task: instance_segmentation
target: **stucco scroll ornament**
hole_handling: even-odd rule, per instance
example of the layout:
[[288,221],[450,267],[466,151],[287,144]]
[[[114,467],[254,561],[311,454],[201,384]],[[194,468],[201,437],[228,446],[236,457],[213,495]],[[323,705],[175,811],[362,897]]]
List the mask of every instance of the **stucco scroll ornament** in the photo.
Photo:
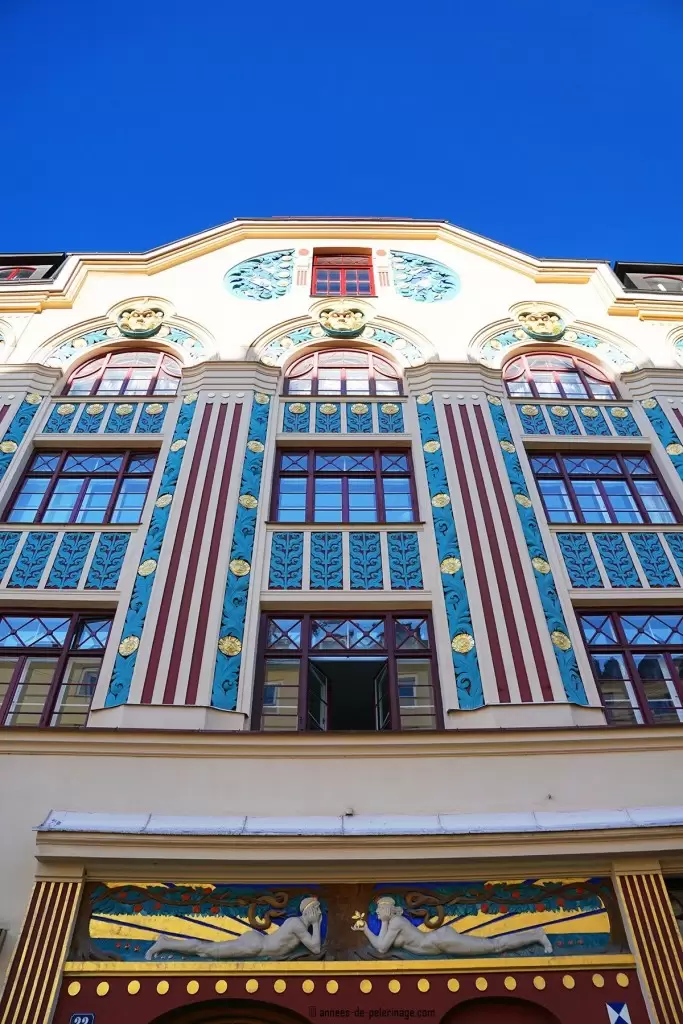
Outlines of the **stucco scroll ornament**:
[[520,311],[516,316],[521,326],[515,332],[515,336],[520,340],[524,340],[527,336],[537,340],[548,340],[560,338],[564,334],[566,325],[558,313],[550,307],[539,304],[532,304]]
[[149,338],[155,335],[162,325],[165,315],[165,311],[159,307],[144,306],[140,304],[123,309],[117,317],[117,322],[120,332],[124,337],[142,339]]
[[[397,905],[393,897],[384,896],[377,899],[376,914],[381,924],[378,936],[365,923],[361,927],[371,945],[382,956],[393,950],[402,950],[419,956],[434,957],[475,956],[500,953],[526,947],[538,943],[548,955],[552,953],[552,945],[543,928],[534,928],[521,933],[513,933],[492,938],[483,938],[460,934],[449,924],[427,931],[422,931],[404,916],[403,908]],[[355,931],[359,925],[355,921],[352,926]]]
[[145,954],[147,960],[153,959],[156,954],[165,951],[183,953],[213,960],[255,959],[282,960],[294,953],[301,943],[313,954],[321,954],[321,927],[322,911],[319,901],[313,897],[305,897],[300,904],[300,916],[288,918],[272,933],[264,933],[254,930],[246,931],[238,938],[220,941],[175,938],[171,936],[161,935]]
[[318,315],[320,325],[328,336],[335,338],[353,338],[359,336],[363,330],[366,323],[366,314],[363,309],[350,303],[339,301],[322,308]]

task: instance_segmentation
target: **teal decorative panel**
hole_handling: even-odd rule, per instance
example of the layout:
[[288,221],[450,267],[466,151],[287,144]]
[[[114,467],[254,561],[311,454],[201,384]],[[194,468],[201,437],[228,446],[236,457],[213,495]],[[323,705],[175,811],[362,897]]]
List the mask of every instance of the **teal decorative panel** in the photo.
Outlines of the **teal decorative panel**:
[[647,415],[650,422],[653,427],[660,442],[665,449],[680,479],[683,480],[683,445],[659,403],[654,398],[643,400],[641,404]]
[[67,532],[63,536],[56,556],[54,560],[45,586],[50,589],[73,589],[77,588],[91,545],[94,533]]
[[350,581],[352,590],[383,590],[383,581],[380,536],[375,532],[351,532],[349,536]]
[[106,434],[117,433],[129,433],[131,430],[136,408],[134,404],[127,402],[123,402],[116,405],[112,408],[104,431]]
[[74,433],[79,434],[87,433],[90,434],[95,434],[100,431],[108,406],[102,403],[96,403],[85,405],[81,405],[81,411]]
[[438,261],[413,253],[391,250],[391,258],[394,286],[395,290],[400,296],[421,302],[432,303],[452,299],[458,294],[460,283],[458,275],[446,265]]
[[316,590],[324,590],[343,589],[342,536],[340,532],[312,532],[311,537],[310,574],[310,588]]
[[587,435],[592,436],[611,436],[611,432],[606,420],[602,409],[594,406],[581,406],[576,409],[580,417]]
[[3,577],[11,561],[18,543],[22,535],[20,532],[11,532],[0,532],[0,579]]
[[4,477],[15,454],[33,420],[42,400],[41,396],[30,392],[23,401],[14,416],[0,444],[0,480]]
[[[50,364],[64,367],[74,356],[83,354],[84,350],[92,348],[124,338],[118,325],[113,323],[72,338],[62,343],[50,353]],[[204,343],[179,327],[166,323],[167,332],[163,337],[164,343],[180,347],[194,361],[204,358],[209,354]],[[146,334],[145,337],[153,337],[160,329],[163,323],[159,323],[159,327],[151,334]]]
[[651,587],[678,587],[679,583],[661,541],[656,533],[649,533],[640,532],[628,534],[641,566]]
[[[576,330],[563,327],[560,332],[554,336],[553,340],[557,340],[561,337],[575,345],[590,351],[599,350],[600,357],[608,362],[620,372],[630,372],[636,368],[628,353],[614,343]],[[505,349],[522,341],[534,340],[534,335],[520,327],[512,328],[489,339],[481,346],[479,358],[485,365],[499,366],[504,354]],[[543,341],[549,341],[544,336]]]
[[150,402],[144,405],[138,420],[135,431],[137,433],[159,433],[162,429],[168,407],[168,403]]
[[294,263],[294,249],[289,249],[265,253],[241,262],[229,270],[224,279],[225,286],[230,293],[239,298],[263,301],[277,299],[287,294],[291,287]]
[[388,402],[380,404],[377,408],[379,433],[403,433],[405,429],[403,415],[403,410],[401,404]]
[[414,590],[423,589],[423,581],[420,557],[418,535],[413,532],[391,532],[387,533],[389,567],[390,571],[391,589]]
[[251,571],[251,567],[260,493],[264,454],[271,400],[267,395],[258,392],[254,394],[249,424],[247,445],[243,465],[239,497],[233,531],[229,569],[226,583],[212,690],[212,705],[223,710],[234,710],[236,706],[244,629]]
[[554,406],[546,406],[546,411],[557,435],[574,436],[579,436],[581,432],[575,418],[572,406],[552,405]]
[[300,590],[302,586],[303,564],[303,542],[304,536],[302,532],[277,532],[272,535],[269,578],[268,588],[274,590]]
[[43,429],[42,433],[53,434],[61,434],[68,433],[80,406],[66,401],[54,403],[47,422]]
[[301,402],[290,402],[285,404],[283,420],[283,432],[290,433],[305,433],[310,432],[310,404]]
[[533,404],[517,405],[517,408],[523,433],[531,435],[548,435],[550,432],[541,407]]
[[149,571],[144,575],[137,573],[126,615],[121,640],[115,661],[105,706],[117,706],[126,702],[128,696],[147,610],[154,583],[156,566],[160,555],[164,536],[190,430],[197,405],[197,393],[188,393],[183,399],[163,473],[149,528],[145,539],[140,565],[144,564]]
[[[309,342],[319,342],[319,327],[315,323],[288,332],[269,342],[260,353],[260,361],[270,366],[280,366],[287,357],[292,355],[293,349]],[[408,338],[387,329],[368,325],[363,331],[363,338],[375,345],[383,346],[395,351],[397,357],[403,365],[414,366],[424,364],[424,356],[419,346]]]
[[341,411],[339,403],[324,402],[315,404],[315,433],[339,433],[341,430]]
[[34,588],[38,586],[58,534],[51,532],[31,532],[26,537],[8,584],[9,588]]
[[594,533],[594,539],[611,585],[617,587],[637,588],[642,586],[636,569],[622,534],[618,533],[601,533]]
[[599,588],[603,587],[602,579],[587,536],[583,533],[570,532],[572,533],[557,534],[557,539],[570,580],[572,587],[581,588]]
[[372,409],[370,405],[362,402],[355,402],[353,403],[347,403],[345,407],[346,413],[346,422],[347,432],[352,433],[373,433],[373,422]]
[[489,407],[502,453],[508,478],[512,489],[539,594],[565,693],[569,701],[583,705],[588,702],[575,655],[536,517],[505,413],[500,399],[494,396],[488,396]]
[[129,533],[101,533],[85,584],[85,589],[112,590],[117,588],[119,579],[130,537]]
[[665,533],[664,536],[670,551],[674,558],[679,570],[683,573],[683,533]]
[[608,407],[608,414],[616,433],[620,436],[641,436],[640,430],[630,410],[624,407]]
[[479,668],[465,579],[462,568],[461,557],[435,409],[431,394],[424,394],[417,397],[417,409],[431,503],[433,522],[441,568],[441,580],[449,627],[459,706],[463,710],[478,708],[484,705],[483,687]]

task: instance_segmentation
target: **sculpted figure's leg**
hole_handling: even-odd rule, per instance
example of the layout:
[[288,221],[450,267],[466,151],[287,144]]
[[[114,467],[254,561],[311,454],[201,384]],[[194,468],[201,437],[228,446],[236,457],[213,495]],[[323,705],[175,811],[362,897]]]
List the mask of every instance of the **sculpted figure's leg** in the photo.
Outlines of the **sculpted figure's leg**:
[[201,940],[176,938],[169,936],[159,935],[155,943],[147,951],[145,955],[145,960],[151,960],[158,953],[166,950],[176,952],[199,955],[206,955],[204,951],[206,946],[211,944]]
[[545,953],[552,954],[552,945],[547,935],[543,929],[539,927],[521,933],[499,937],[491,940],[496,946],[496,952],[519,949],[537,943],[541,945]]

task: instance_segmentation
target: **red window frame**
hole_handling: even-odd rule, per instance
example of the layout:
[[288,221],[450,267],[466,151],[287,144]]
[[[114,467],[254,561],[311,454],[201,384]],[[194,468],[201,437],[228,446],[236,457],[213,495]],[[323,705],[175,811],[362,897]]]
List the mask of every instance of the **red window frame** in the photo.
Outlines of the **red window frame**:
[[[337,525],[350,523],[355,526],[370,525],[387,525],[397,528],[402,523],[415,523],[418,519],[418,504],[411,453],[409,449],[358,449],[354,450],[300,449],[282,449],[277,449],[275,477],[271,505],[271,521],[281,523],[304,523],[332,529]],[[315,520],[315,480],[320,479],[342,478],[342,518],[338,520]],[[349,478],[373,480],[377,518],[365,521],[349,520],[349,489],[348,482]],[[383,484],[384,479],[407,479],[409,483],[412,519],[408,520],[387,520]],[[283,478],[306,479],[305,520],[280,519],[280,485]],[[344,470],[324,471],[316,470],[316,456],[342,455],[372,455],[374,469],[365,471]],[[382,455],[391,456],[401,455],[406,457],[408,470],[394,472],[382,470]],[[306,456],[307,470],[282,470],[282,457],[289,455]]]
[[[35,273],[38,268],[34,266],[20,266],[12,267],[0,266],[0,283],[11,282],[17,280],[29,280],[31,276]],[[29,275],[25,277],[21,277],[21,272],[26,270],[30,271]],[[10,272],[5,275],[5,271],[9,271]]]
[[[100,667],[111,631],[112,613],[61,613],[54,609],[42,612],[33,609],[25,610],[3,612],[0,621],[16,618],[68,621],[64,640],[61,644],[33,646],[7,645],[0,641],[0,661],[17,658],[4,698],[0,702],[0,726],[14,725],[8,721],[27,660],[57,659],[52,680],[36,727],[59,727],[59,723],[52,723],[56,702],[60,692],[69,660],[77,656],[99,659]],[[89,623],[106,623],[110,624],[107,640],[101,647],[88,647],[78,646],[77,641],[81,627]],[[91,704],[97,683],[97,679],[89,696]]]
[[[376,295],[371,254],[334,254],[314,253],[313,260],[311,296],[337,298],[342,296],[357,298],[373,297]],[[340,291],[331,291],[328,287],[324,287],[319,279],[319,271],[321,276],[331,270],[340,273]],[[358,271],[368,271],[368,290],[349,290],[349,285]]]
[[[598,690],[602,698],[601,684],[592,655],[620,655],[625,661],[637,702],[637,708],[630,707],[634,711],[639,711],[646,725],[656,724],[671,725],[671,721],[663,722],[654,714],[647,698],[646,690],[635,661],[635,654],[650,654],[663,656],[680,703],[683,705],[683,683],[673,662],[672,655],[683,655],[683,644],[637,644],[627,639],[621,617],[646,615],[656,617],[658,613],[648,609],[644,609],[615,612],[591,611],[584,609],[576,611]],[[589,617],[596,618],[603,616],[610,621],[617,640],[612,644],[588,642],[583,628],[582,620]],[[624,724],[639,725],[634,712],[633,721],[629,723],[610,721],[609,707],[603,703],[608,724],[616,726]],[[675,614],[683,616],[683,612],[663,608],[659,614]],[[683,710],[675,719],[683,724]]]
[[[123,482],[126,478],[147,480],[147,488],[141,511],[141,516],[148,498],[150,485],[156,466],[158,451],[138,450],[96,452],[88,450],[74,450],[66,449],[58,451],[35,450],[32,459],[12,494],[3,514],[2,521],[30,525],[41,522],[59,479],[74,477],[85,477],[84,482],[67,520],[49,520],[50,525],[57,526],[75,524],[91,479],[116,479],[103,519],[99,521],[87,522],[78,525],[95,527],[110,523]],[[30,520],[11,520],[9,517],[21,492],[27,478],[50,479],[34,518]],[[123,456],[119,470],[109,472],[63,471],[66,461],[71,455],[79,457],[106,456]],[[149,472],[127,473],[132,458],[155,458],[155,467]],[[54,470],[32,470],[31,466],[39,456],[54,456],[58,456],[58,461]],[[134,521],[123,521],[114,524],[123,527],[135,525]]]
[[[393,395],[403,395],[403,385],[402,376],[398,368],[382,355],[368,350],[350,349],[327,349],[317,350],[301,357],[291,364],[287,371],[284,387],[284,395],[297,395],[302,397],[319,395],[319,373],[321,356],[325,357],[325,365],[322,369],[341,369],[340,392],[325,391],[321,394],[332,397],[334,395],[345,396],[349,393],[346,386],[346,369],[356,369],[360,367],[335,366],[333,362],[327,363],[328,358],[338,354],[341,362],[346,354],[361,352],[368,357],[368,370],[369,390],[366,394],[383,397],[389,401]],[[394,393],[377,391],[377,379],[397,380],[398,391]],[[291,391],[290,380],[311,379],[311,392]],[[305,369],[297,376],[297,367],[307,364],[309,360],[313,360],[310,369]],[[388,366],[393,372],[393,377],[381,370],[381,364]],[[358,391],[352,391],[350,396],[360,398],[363,393]]]
[[[110,366],[113,358],[128,355],[133,358],[141,352],[151,353],[157,356],[152,375],[146,392],[139,391],[131,392],[129,398],[142,398],[157,394],[156,388],[160,379],[177,379],[176,390],[160,389],[158,393],[159,397],[173,397],[177,392],[181,377],[182,365],[176,357],[165,351],[154,352],[148,349],[131,349],[126,351],[116,350],[96,357],[80,365],[70,376],[63,392],[63,396],[86,397],[97,395],[106,371]],[[119,364],[119,368],[127,369],[127,373],[121,382],[119,392],[106,390],[98,397],[119,397],[127,394],[127,387],[133,371],[142,368],[132,365],[126,368],[125,364]],[[93,371],[92,366],[102,360],[89,391],[70,391],[74,382],[90,375]],[[173,365],[172,369],[178,373],[172,372],[168,364],[169,360]]]
[[[679,509],[650,455],[646,452],[625,453],[609,451],[588,452],[570,451],[545,451],[530,451],[528,455],[548,522],[557,525],[584,524],[590,526],[606,524],[605,520],[588,521],[585,517],[574,489],[572,480],[595,480],[610,517],[609,522],[618,525],[671,525],[651,519],[625,462],[626,457],[644,459],[650,465],[650,474],[638,474],[636,480],[656,480],[673,516],[673,524],[682,522]],[[552,519],[541,488],[538,484],[540,480],[563,480],[576,520]],[[625,480],[642,518],[641,523],[618,518],[602,480]],[[608,457],[619,462],[620,473],[601,476],[595,473],[568,472],[564,458],[582,458],[587,459],[592,457]],[[534,465],[534,458],[554,458],[559,468],[558,472],[540,472]]]
[[[309,727],[308,688],[309,661],[334,656],[334,650],[313,647],[311,643],[311,624],[313,620],[344,621],[384,620],[384,648],[343,649],[343,657],[352,659],[386,658],[388,670],[389,710],[389,725],[377,732],[401,731],[401,724],[397,662],[404,660],[422,660],[430,662],[430,676],[433,693],[434,715],[437,729],[443,729],[443,714],[435,639],[431,614],[427,611],[403,610],[399,612],[378,612],[346,610],[342,612],[327,612],[320,614],[308,612],[262,614],[257,657],[257,674],[252,711],[252,731],[265,731],[262,726],[263,699],[267,660],[300,660],[298,699],[298,732],[318,731]],[[269,620],[301,620],[300,644],[297,648],[283,649],[268,647],[268,628]],[[427,623],[428,648],[397,648],[396,643],[396,620],[418,619]]]
[[[593,364],[566,352],[530,352],[515,356],[508,360],[503,371],[503,375],[509,397],[518,399],[531,397],[541,400],[559,400],[604,401],[617,400],[619,395],[613,381],[600,369]],[[586,396],[567,394],[560,379],[561,373],[577,373],[586,392]],[[551,373],[559,393],[555,395],[540,395],[534,376],[534,372]],[[545,369],[531,366],[529,360],[559,358],[570,360],[573,365],[563,370]],[[613,393],[609,396],[594,395],[591,382],[609,386]],[[530,389],[530,394],[514,393],[509,389],[512,382],[525,383]],[[511,378],[510,372],[517,363],[522,363],[523,370]]]

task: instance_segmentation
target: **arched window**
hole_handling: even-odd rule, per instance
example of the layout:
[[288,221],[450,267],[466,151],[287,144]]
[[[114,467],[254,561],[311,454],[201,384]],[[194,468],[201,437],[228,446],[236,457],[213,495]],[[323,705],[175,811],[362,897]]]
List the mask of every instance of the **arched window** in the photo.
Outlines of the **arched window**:
[[16,266],[8,267],[0,267],[0,281],[9,282],[31,279],[35,275],[38,268],[31,266]]
[[141,351],[111,352],[81,365],[71,376],[65,394],[76,396],[161,395],[174,395],[178,389],[181,373],[181,366],[178,360],[164,352],[140,350]]
[[292,395],[401,395],[401,380],[399,371],[389,361],[373,352],[359,350],[324,350],[311,353],[296,361],[288,370],[286,384],[286,393]]
[[511,397],[559,398],[613,399],[618,397],[608,377],[593,364],[579,358],[565,354],[552,354],[544,353],[517,356],[505,365],[504,372],[508,393]]

